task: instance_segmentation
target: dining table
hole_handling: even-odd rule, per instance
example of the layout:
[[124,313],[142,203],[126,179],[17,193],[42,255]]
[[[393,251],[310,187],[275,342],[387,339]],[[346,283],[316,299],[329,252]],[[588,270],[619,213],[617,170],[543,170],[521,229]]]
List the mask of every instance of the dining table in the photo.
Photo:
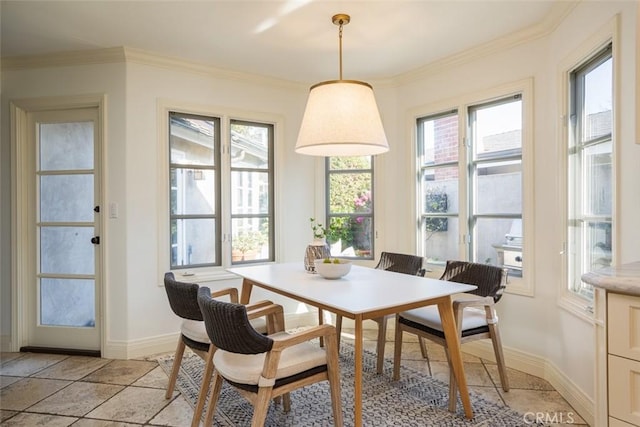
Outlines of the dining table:
[[317,274],[307,272],[302,262],[290,262],[286,263],[274,263],[228,268],[228,271],[241,277],[242,281],[240,303],[249,304],[253,287],[258,287],[323,310],[338,314],[353,320],[355,325],[354,360],[354,426],[362,426],[363,320],[373,319],[429,305],[437,305],[441,319],[449,355],[450,365],[457,383],[466,418],[473,419],[473,412],[469,396],[460,347],[460,338],[457,331],[452,302],[453,295],[474,290],[477,286],[405,274],[356,265],[352,265],[350,272],[341,278],[333,280],[326,279]]

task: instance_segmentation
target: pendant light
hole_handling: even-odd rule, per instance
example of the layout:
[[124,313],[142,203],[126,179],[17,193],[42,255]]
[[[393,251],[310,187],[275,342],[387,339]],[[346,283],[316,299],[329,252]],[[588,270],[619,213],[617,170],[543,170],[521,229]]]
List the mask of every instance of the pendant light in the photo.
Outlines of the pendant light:
[[343,80],[342,71],[342,38],[343,26],[350,22],[350,16],[345,14],[337,14],[332,17],[332,22],[339,27],[339,44],[340,66],[339,80],[324,81],[311,86],[295,149],[296,153],[317,156],[360,156],[381,154],[387,152],[389,148],[371,85],[365,82],[353,80]]

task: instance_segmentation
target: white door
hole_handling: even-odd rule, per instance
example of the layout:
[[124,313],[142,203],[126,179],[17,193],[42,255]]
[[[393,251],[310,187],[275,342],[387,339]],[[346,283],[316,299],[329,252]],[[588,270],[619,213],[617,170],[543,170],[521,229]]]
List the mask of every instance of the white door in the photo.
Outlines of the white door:
[[29,187],[34,193],[28,198],[33,201],[30,236],[33,244],[34,262],[30,263],[29,283],[24,283],[28,316],[27,347],[61,348],[79,350],[100,350],[101,339],[100,292],[100,194],[99,151],[100,146],[98,108],[78,108],[65,110],[30,112],[27,116],[28,136],[33,162],[27,177],[24,170],[20,177],[31,181]]

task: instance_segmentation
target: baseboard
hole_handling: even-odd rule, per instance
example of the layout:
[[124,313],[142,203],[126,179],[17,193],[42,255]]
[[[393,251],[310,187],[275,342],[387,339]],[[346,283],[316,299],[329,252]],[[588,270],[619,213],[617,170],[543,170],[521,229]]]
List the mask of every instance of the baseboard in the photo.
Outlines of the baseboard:
[[[547,380],[558,392],[576,411],[589,425],[593,425],[594,419],[594,401],[556,366],[555,364],[542,357],[511,348],[503,347],[504,354],[506,365],[510,368],[524,372]],[[495,361],[494,351],[490,341],[477,341],[464,344],[464,352],[488,360]]]

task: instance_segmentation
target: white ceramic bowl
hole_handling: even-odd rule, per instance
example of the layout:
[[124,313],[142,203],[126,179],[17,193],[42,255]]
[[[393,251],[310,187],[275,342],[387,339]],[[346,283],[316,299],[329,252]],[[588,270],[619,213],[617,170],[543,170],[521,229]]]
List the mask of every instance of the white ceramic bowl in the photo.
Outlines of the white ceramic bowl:
[[324,259],[318,259],[314,261],[315,271],[321,276],[326,279],[337,279],[342,277],[349,273],[352,264],[351,261],[341,259],[339,264],[329,263],[324,263]]

